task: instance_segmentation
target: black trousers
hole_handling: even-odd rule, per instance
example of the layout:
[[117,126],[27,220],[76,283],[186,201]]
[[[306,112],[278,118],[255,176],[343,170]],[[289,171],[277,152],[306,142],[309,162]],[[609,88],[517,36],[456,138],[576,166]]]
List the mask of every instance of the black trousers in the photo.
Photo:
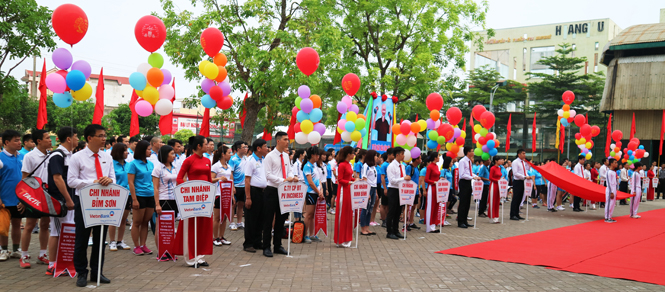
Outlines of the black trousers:
[[519,217],[519,208],[521,203],[524,198],[524,180],[514,180],[513,185],[513,197],[511,201],[510,216],[511,217]]
[[[288,217],[288,213],[282,214],[279,204],[278,192],[277,188],[269,186],[264,189],[263,212],[263,249],[267,249],[271,247],[270,239],[273,238],[273,245],[276,250],[283,245],[281,243],[282,236],[284,233],[284,223]],[[274,236],[272,235],[273,229],[273,217],[274,219]]]
[[459,200],[458,213],[457,218],[458,224],[466,224],[470,206],[472,193],[471,180],[459,179]]
[[453,207],[457,201],[457,191],[452,188],[451,187],[450,192],[448,197],[447,208],[448,210],[452,210]]
[[[619,183],[619,191],[626,192],[627,194],[628,190],[628,182],[623,182],[623,181]],[[620,200],[620,204],[627,204],[627,201],[625,199],[621,199],[623,200]]]
[[[85,228],[85,224],[81,208],[79,196],[75,195],[72,196],[75,206],[75,221],[76,231],[75,246],[73,260],[76,272],[83,277],[87,277],[88,273],[88,262],[87,255],[88,241],[91,233],[92,233],[93,242],[90,261],[90,270],[92,278],[96,278],[99,261],[99,254],[100,244],[104,245],[102,248],[102,273],[103,271],[105,245],[104,243],[107,235],[108,225],[98,226],[89,228]],[[103,229],[103,238],[100,243],[100,233]]]
[[386,220],[387,234],[399,234],[399,219],[402,211],[400,205],[399,190],[395,188],[390,188],[389,186],[388,191],[388,197],[389,201],[388,208],[389,208]]
[[263,188],[251,187],[249,195],[253,204],[249,210],[246,204],[244,208],[243,208],[245,216],[245,224],[244,233],[245,241],[243,244],[243,248],[247,248],[252,247],[256,249],[262,249],[262,241],[263,219],[262,213],[263,205]]
[[574,209],[580,209],[580,204],[582,200],[581,197],[577,196],[574,197],[573,205]]
[[483,190],[481,199],[479,205],[478,214],[482,214],[486,212],[487,208],[488,195],[489,191],[489,186],[491,185],[483,185]]
[[[665,193],[665,178],[660,178],[659,180],[659,184],[657,188],[657,196],[655,197],[660,198],[661,196],[661,194]],[[663,195],[663,198],[665,198],[665,195]]]

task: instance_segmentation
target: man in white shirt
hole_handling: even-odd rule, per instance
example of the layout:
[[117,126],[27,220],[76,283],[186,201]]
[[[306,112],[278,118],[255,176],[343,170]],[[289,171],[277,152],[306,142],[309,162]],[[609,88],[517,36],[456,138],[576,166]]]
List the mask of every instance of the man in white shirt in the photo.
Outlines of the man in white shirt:
[[[30,209],[26,209],[24,205],[20,203],[16,206],[26,219],[25,225],[21,235],[21,249],[22,255],[19,262],[21,268],[31,268],[30,256],[28,251],[33,230],[39,220],[39,233],[40,251],[38,259],[38,264],[48,264],[47,248],[48,242],[50,217],[46,216],[42,218],[39,214],[34,214]],[[50,135],[46,130],[34,130],[32,134],[32,140],[37,145],[34,149],[24,156],[22,168],[21,170],[23,180],[32,173],[34,177],[39,177],[43,183],[48,183],[47,166],[45,162],[48,152],[52,147],[52,143]]]
[[388,209],[388,213],[386,219],[387,235],[386,237],[390,239],[396,239],[405,238],[399,231],[399,219],[401,212],[399,192],[399,184],[404,181],[408,181],[412,178],[407,175],[404,167],[402,164],[405,150],[400,147],[395,147],[392,152],[396,158],[389,164],[386,173],[388,180],[388,198],[389,202]]
[[[273,253],[271,250],[271,239],[273,239],[274,253],[283,254],[288,254],[281,244],[281,236],[284,231],[284,221],[288,218],[288,214],[281,214],[277,187],[284,182],[288,182],[297,181],[297,178],[293,177],[288,152],[287,152],[289,141],[287,133],[283,132],[277,132],[275,136],[276,146],[271,152],[266,155],[264,162],[265,175],[267,180],[267,185],[264,191],[263,218],[263,254],[267,257],[272,257]],[[273,233],[273,216],[274,218],[274,236]]]
[[[88,240],[92,231],[93,237],[93,243],[90,261],[90,280],[94,282],[97,281],[99,252],[101,245],[104,245],[104,239],[100,239],[100,232],[103,232],[103,238],[106,238],[108,226],[98,226],[86,228],[81,208],[80,195],[80,190],[85,187],[92,184],[98,183],[105,186],[115,182],[115,174],[113,160],[110,154],[98,150],[105,144],[106,138],[106,129],[100,125],[92,124],[85,128],[84,132],[84,136],[88,143],[88,147],[72,155],[69,165],[67,177],[67,185],[71,188],[77,189],[73,198],[75,206],[75,214],[76,234],[74,255],[73,259],[78,277],[76,284],[79,288],[87,286],[88,264],[87,252],[88,244]],[[110,280],[100,273],[100,283],[110,283]],[[103,269],[105,247],[102,246],[101,265]]]
[[161,138],[159,137],[154,137],[148,142],[150,142],[151,154],[149,158],[147,159],[153,163],[153,165],[157,165],[160,163],[158,159],[158,156],[159,150],[164,144]]
[[[575,166],[574,169],[574,173],[578,176],[584,179],[585,179],[585,169],[584,165],[586,160],[584,156],[580,155],[578,158],[578,162]],[[581,198],[577,196],[573,196],[571,193],[571,197],[573,197],[573,211],[577,212],[581,212],[583,211],[580,207]]]
[[526,155],[524,149],[518,149],[517,154],[517,158],[512,163],[513,185],[513,198],[511,202],[510,220],[523,220],[524,218],[519,215],[519,207],[523,199],[525,189],[524,184],[524,179],[531,179],[527,174],[529,169],[526,161],[525,163]]
[[610,157],[609,161],[603,161],[604,164],[609,163],[609,169],[610,170],[606,171],[605,178],[607,188],[606,189],[605,219],[605,223],[612,223],[616,222],[612,217],[616,201],[617,189],[618,184],[617,183],[616,167],[618,166],[618,162],[614,159]]
[[463,150],[465,156],[458,162],[459,192],[459,202],[457,218],[459,228],[464,228],[473,227],[474,225],[467,223],[468,214],[470,206],[472,191],[472,185],[471,183],[473,179],[480,179],[475,175],[473,173],[473,165],[474,153],[470,146],[465,146]]
[[[609,167],[609,162],[607,158],[603,158],[601,164],[602,164],[598,171],[599,172],[598,179],[598,183],[603,186],[607,186],[606,180],[607,176],[607,172]],[[605,205],[605,203],[604,202],[600,202],[600,206],[602,209]]]
[[642,169],[642,164],[639,162],[633,164],[634,166],[634,171],[630,180],[629,186],[630,188],[629,192],[632,197],[630,199],[630,217],[636,219],[642,217],[636,214],[641,200],[642,194],[642,181],[643,175],[641,171]]
[[173,148],[174,149],[175,157],[173,163],[173,165],[177,167],[179,169],[186,157],[183,153],[183,149],[184,149],[182,141],[181,141],[177,139],[170,139],[167,144]]
[[242,245],[245,252],[255,253],[257,249],[262,249],[262,240],[263,216],[262,212],[263,206],[263,193],[267,183],[264,168],[264,156],[268,153],[268,149],[266,141],[262,139],[258,139],[253,142],[251,150],[253,153],[248,159],[244,166],[245,192],[246,195],[244,208],[245,218],[245,226],[244,233],[245,241]]
[[134,160],[134,151],[139,140],[139,139],[135,137],[131,137],[129,140],[128,147],[127,152],[128,150],[128,154],[126,159],[125,160],[126,163],[129,163]]
[[[619,191],[625,192],[629,192],[628,186],[629,180],[630,182],[629,169],[629,165],[625,162],[622,169],[621,168],[620,176]],[[622,205],[628,205],[625,199],[621,199],[619,204]]]

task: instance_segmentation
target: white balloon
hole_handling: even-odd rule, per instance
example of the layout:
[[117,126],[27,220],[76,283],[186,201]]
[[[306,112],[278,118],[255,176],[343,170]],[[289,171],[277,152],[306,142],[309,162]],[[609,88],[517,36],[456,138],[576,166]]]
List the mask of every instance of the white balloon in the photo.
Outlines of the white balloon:
[[159,99],[155,105],[155,113],[156,113],[161,116],[166,115],[167,115],[172,112],[173,108],[173,105],[170,100],[164,99]]
[[308,141],[308,135],[303,132],[299,132],[295,134],[295,139],[298,144],[306,144]]
[[572,118],[576,115],[576,111],[572,109],[570,110],[569,111],[570,117]]
[[407,142],[407,137],[403,134],[398,134],[395,141],[397,144],[398,145],[405,145]]
[[341,137],[344,142],[350,142],[351,140],[351,133],[347,131],[345,131],[341,133]]
[[415,146],[417,142],[417,137],[416,139],[415,135],[409,135],[407,138],[407,142],[406,142],[408,146],[413,147]]
[[410,162],[412,158],[411,155],[410,151],[409,150],[405,150],[404,155],[404,161],[406,162]]
[[460,147],[459,152],[458,150],[457,157],[460,158],[458,157],[462,157],[464,156],[463,147]]
[[440,119],[439,121],[438,119],[435,123],[435,128],[439,129],[438,128],[440,127],[441,123]]
[[564,111],[562,110],[564,109],[559,109],[557,112],[558,116],[563,116]]
[[476,133],[474,137],[477,142],[481,136],[479,133]]
[[145,76],[147,76],[147,72],[153,67],[150,64],[146,63],[142,63],[138,66],[137,71],[139,72]]
[[649,153],[647,152],[645,152],[643,156],[645,158],[649,157]]
[[612,149],[616,148],[616,143],[615,145],[614,143],[610,145],[611,150]]
[[314,145],[319,143],[321,139],[321,135],[320,133],[316,131],[311,131],[313,132],[310,132],[307,139],[310,144]]

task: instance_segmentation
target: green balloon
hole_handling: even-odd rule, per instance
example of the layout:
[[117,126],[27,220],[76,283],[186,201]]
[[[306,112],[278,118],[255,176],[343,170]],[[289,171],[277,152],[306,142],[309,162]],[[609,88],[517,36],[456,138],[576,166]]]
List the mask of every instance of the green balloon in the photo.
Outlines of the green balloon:
[[491,156],[487,153],[482,153],[482,160],[486,160],[485,161],[489,159],[490,157]]
[[617,154],[613,151],[611,151],[610,154],[611,157],[613,157]]
[[640,159],[635,158],[633,161],[633,163],[636,163],[640,161]]
[[160,68],[163,66],[164,62],[164,60],[162,56],[158,53],[152,53],[149,57],[148,59],[148,63],[153,67]]
[[437,143],[441,145],[443,145],[446,141],[445,142],[445,137],[441,136],[438,136],[437,139]]
[[480,156],[484,153],[483,152],[481,148],[475,148],[474,151],[474,155],[479,156]]
[[428,137],[432,140],[438,141],[437,140],[439,136],[437,132],[435,131],[431,131],[428,133]]
[[302,98],[301,97],[297,97],[295,101],[295,104],[298,109],[302,109],[300,108],[300,104],[302,100]]
[[482,128],[479,133],[480,133],[481,136],[484,137],[488,134],[488,130],[484,128]]
[[632,161],[631,160],[627,160],[626,163],[629,167],[632,163]]
[[355,129],[358,131],[362,130],[365,126],[365,121],[362,119],[357,119],[355,122]]

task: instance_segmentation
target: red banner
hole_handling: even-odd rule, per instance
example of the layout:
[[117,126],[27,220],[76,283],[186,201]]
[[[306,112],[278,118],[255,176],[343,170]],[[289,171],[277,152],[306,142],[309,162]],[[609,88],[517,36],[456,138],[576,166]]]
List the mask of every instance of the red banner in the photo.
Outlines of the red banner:
[[219,182],[219,186],[221,194],[220,197],[220,222],[223,222],[225,216],[231,222],[233,215],[232,207],[233,209],[233,182],[229,181],[225,182]]
[[459,191],[459,169],[457,168],[453,170],[453,176],[455,184],[455,190],[458,191]]
[[175,211],[162,211],[161,215],[157,216],[158,237],[159,243],[158,260],[162,261],[175,260],[175,258],[169,250],[171,250],[175,239]]
[[326,210],[326,204],[325,200],[318,200],[317,203],[315,211],[315,234],[317,234],[321,231],[323,231],[326,237],[328,236],[327,219]]
[[76,237],[75,230],[75,224],[69,223],[62,223],[58,243],[57,256],[54,269],[54,277],[58,277],[67,271],[72,278],[77,275],[74,265],[73,261],[75,242]]

